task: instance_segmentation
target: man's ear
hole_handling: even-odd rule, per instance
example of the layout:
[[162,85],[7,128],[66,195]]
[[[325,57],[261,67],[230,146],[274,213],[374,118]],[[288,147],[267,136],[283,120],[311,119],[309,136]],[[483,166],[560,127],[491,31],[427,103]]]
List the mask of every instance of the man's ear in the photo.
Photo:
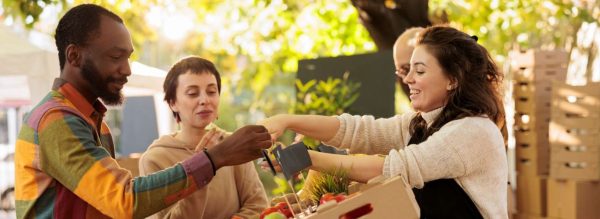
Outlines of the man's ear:
[[66,62],[73,66],[77,67],[81,67],[82,59],[82,53],[81,48],[73,44],[69,44],[67,47],[65,52],[66,56]]

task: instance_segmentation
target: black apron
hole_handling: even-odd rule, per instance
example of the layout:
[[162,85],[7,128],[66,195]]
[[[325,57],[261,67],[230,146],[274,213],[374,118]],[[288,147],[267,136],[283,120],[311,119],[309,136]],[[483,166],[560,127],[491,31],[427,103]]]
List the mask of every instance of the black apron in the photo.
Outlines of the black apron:
[[[413,192],[420,209],[421,219],[450,219],[454,218],[458,219],[479,218],[483,218],[472,200],[454,179],[439,179],[424,183],[423,188],[419,189],[413,188]],[[418,144],[426,140],[429,136],[419,137],[414,136],[409,140],[409,144]]]

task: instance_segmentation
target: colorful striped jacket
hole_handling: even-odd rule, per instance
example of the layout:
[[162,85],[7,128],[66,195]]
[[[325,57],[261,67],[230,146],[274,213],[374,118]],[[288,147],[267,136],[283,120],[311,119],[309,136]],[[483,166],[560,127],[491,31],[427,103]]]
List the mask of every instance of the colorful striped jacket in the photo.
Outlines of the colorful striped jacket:
[[191,158],[165,170],[148,176],[133,178],[129,171],[120,167],[114,158],[114,147],[108,127],[102,119],[106,109],[99,101],[91,104],[69,83],[61,79],[56,79],[52,90],[31,112],[26,115],[16,144],[15,163],[16,172],[15,189],[17,218],[142,218],[150,215],[187,196],[208,183],[213,178],[213,170],[209,160],[204,153],[199,153]]

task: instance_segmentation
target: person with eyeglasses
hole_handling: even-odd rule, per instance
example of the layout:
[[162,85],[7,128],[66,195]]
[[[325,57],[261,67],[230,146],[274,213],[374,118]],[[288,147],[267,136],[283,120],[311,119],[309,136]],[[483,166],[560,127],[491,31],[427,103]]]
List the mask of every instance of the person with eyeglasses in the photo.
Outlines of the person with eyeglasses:
[[[393,50],[393,57],[395,68],[395,73],[397,76],[398,82],[402,84],[402,81],[407,74],[410,70],[410,59],[412,55],[416,42],[417,38],[419,34],[424,28],[420,27],[414,27],[406,30],[398,37],[394,45]],[[404,91],[408,91],[407,89]]]
[[410,69],[403,79],[410,89],[409,98],[415,111],[387,118],[376,119],[368,114],[364,116],[343,114],[336,117],[313,115],[277,115],[258,122],[266,127],[275,141],[287,129],[314,138],[334,147],[349,149],[351,153],[381,152],[389,154],[383,157],[377,155],[353,156],[330,154],[308,151],[312,164],[310,169],[320,171],[337,168],[343,168],[352,180],[364,182],[380,175],[389,177],[400,176],[412,187],[423,218],[508,218],[507,201],[507,191],[508,167],[503,136],[498,124],[504,120],[504,111],[500,91],[503,76],[485,48],[477,43],[477,38],[449,26],[431,26],[419,33],[410,61]]

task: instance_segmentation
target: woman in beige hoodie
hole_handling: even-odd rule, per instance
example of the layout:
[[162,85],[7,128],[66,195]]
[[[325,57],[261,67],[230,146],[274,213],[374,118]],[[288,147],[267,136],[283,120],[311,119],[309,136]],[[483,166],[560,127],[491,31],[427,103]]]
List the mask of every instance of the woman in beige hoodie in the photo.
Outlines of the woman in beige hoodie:
[[[212,124],[217,117],[221,87],[220,75],[214,66],[210,61],[197,57],[188,57],[177,62],[169,71],[163,86],[165,93],[165,100],[169,105],[180,127],[179,131],[169,135],[162,136],[151,144],[141,158],[139,164],[141,175],[146,175],[167,168],[192,156],[196,151],[205,149],[221,141],[227,134]],[[210,183],[199,191],[150,217],[153,218],[231,218],[235,217],[248,218],[257,217],[268,204],[265,192],[252,162],[248,162],[243,165],[223,167],[218,170]],[[206,127],[215,127],[210,129]]]

